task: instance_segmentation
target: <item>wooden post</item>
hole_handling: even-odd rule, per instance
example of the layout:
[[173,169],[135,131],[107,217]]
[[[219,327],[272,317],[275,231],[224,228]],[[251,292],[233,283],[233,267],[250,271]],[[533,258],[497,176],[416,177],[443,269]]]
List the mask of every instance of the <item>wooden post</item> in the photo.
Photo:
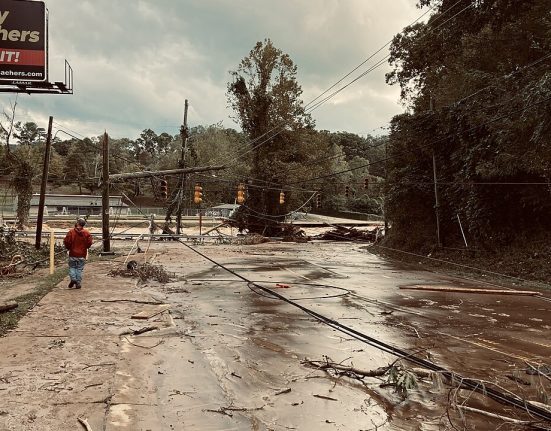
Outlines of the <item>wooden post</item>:
[[51,228],[50,231],[50,274],[51,276],[54,272],[55,266],[55,238],[54,229]]
[[[184,122],[181,129],[181,136],[182,142],[180,164],[181,169],[185,168],[185,162],[187,150],[188,129],[187,128],[188,99],[185,99],[184,116]],[[186,184],[187,176],[184,172],[181,177],[180,186],[178,193],[178,204],[176,218],[176,234],[180,236],[181,232],[182,205]]]
[[442,244],[440,230],[440,213],[439,209],[440,207],[437,180],[436,163],[435,154],[433,150],[432,160],[433,162],[434,192],[435,194],[435,207],[434,205],[435,211],[436,223],[437,237],[437,241],[438,247],[442,247]]
[[103,139],[103,152],[102,187],[102,231],[103,249],[103,253],[111,253],[110,247],[109,226],[109,176],[109,151],[108,140],[109,140],[107,132],[104,132]]
[[45,200],[46,187],[47,183],[49,166],[50,156],[51,143],[52,127],[53,118],[51,115],[49,118],[45,152],[44,157],[42,178],[39,202],[36,230],[35,248],[40,250],[41,242],[42,228],[44,212]]
[[[437,244],[440,249],[442,246],[440,226],[440,206],[438,188],[437,182],[436,159],[435,155],[434,146],[433,147],[432,157],[433,167],[434,188],[435,200],[435,207],[434,205],[435,211],[436,222],[437,238]],[[433,112],[433,100],[431,95],[430,98],[430,111]]]

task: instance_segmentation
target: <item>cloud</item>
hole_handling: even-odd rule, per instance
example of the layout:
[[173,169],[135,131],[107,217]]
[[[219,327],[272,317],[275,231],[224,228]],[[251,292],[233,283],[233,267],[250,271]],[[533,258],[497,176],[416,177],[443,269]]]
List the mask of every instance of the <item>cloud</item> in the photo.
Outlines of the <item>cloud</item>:
[[[422,13],[415,6],[415,0],[277,0],[184,0],[94,0],[50,0],[47,4],[49,11],[50,57],[50,81],[63,79],[63,58],[68,59],[74,69],[75,94],[70,96],[21,95],[19,115],[44,122],[50,114],[59,122],[84,135],[99,135],[104,129],[116,137],[137,137],[144,128],[176,133],[183,116],[184,98],[190,100],[189,125],[210,124],[221,121],[229,127],[237,127],[231,119],[225,95],[229,73],[252,48],[257,41],[270,37],[278,48],[290,55],[298,68],[298,79],[303,88],[305,101],[311,100],[370,55]],[[402,109],[398,102],[399,90],[384,84],[384,73],[389,69],[386,63],[311,113],[319,129],[363,131],[381,126]],[[384,58],[385,50],[376,58]]]

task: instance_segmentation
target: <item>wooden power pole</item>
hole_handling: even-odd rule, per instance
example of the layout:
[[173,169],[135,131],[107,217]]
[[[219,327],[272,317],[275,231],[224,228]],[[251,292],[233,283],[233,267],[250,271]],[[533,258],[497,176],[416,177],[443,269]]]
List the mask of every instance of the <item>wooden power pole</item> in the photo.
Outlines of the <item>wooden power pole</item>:
[[[185,168],[186,155],[187,151],[188,129],[187,121],[188,105],[188,101],[189,100],[185,99],[184,116],[184,121],[181,130],[182,147],[181,148],[181,156],[179,166],[182,170]],[[181,174],[180,187],[178,193],[178,202],[176,218],[176,231],[177,235],[181,235],[181,228],[182,206],[185,190],[187,177],[186,173]]]
[[102,230],[103,252],[105,254],[111,254],[110,246],[109,223],[110,199],[109,192],[109,146],[108,142],[109,140],[107,132],[104,132],[103,139],[103,145],[102,149],[103,155],[102,178]]
[[48,176],[50,158],[51,144],[52,128],[53,118],[51,115],[49,118],[45,152],[44,157],[42,179],[40,193],[38,213],[37,219],[35,247],[37,250],[40,249],[41,243],[42,228],[44,212],[46,187]]

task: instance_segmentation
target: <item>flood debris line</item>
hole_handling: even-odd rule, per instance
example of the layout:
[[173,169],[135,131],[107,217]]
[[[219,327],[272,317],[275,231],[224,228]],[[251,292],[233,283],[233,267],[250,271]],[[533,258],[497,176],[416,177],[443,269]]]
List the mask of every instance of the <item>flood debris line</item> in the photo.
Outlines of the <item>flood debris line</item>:
[[410,290],[429,291],[433,291],[449,293],[461,293],[484,294],[507,295],[541,296],[543,294],[541,292],[526,290],[493,289],[464,288],[453,287],[449,286],[431,286],[413,285],[411,286],[399,286],[400,289]]
[[143,282],[153,279],[164,284],[170,282],[171,278],[170,274],[166,271],[162,265],[154,265],[149,263],[139,264],[135,261],[130,261],[126,268],[122,269],[113,269],[107,274],[113,277],[117,276],[138,278]]

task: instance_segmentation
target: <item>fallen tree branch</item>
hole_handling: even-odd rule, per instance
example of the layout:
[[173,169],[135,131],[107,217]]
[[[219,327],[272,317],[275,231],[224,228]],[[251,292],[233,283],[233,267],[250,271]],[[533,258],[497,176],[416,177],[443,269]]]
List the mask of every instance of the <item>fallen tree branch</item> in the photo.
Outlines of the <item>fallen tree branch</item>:
[[130,344],[134,346],[147,349],[151,349],[158,346],[164,342],[164,340],[162,339],[158,342],[155,344],[151,346],[145,346],[137,344],[136,344],[131,341],[125,336],[124,339]]
[[148,326],[135,330],[128,330],[121,333],[120,336],[127,335],[139,335],[148,332],[156,330],[160,329],[159,328],[158,326]]
[[378,377],[382,376],[386,374],[390,368],[390,366],[385,367],[381,367],[374,370],[364,370],[353,367],[335,363],[331,362],[317,361],[306,360],[301,363],[306,364],[318,369],[323,370],[332,369],[352,373],[364,377]]
[[86,431],[93,431],[87,420],[88,419],[77,418],[77,419],[82,426],[83,426]]
[[317,394],[313,394],[314,397],[322,399],[334,401],[339,401],[335,398],[334,398],[322,395]]
[[165,304],[163,302],[153,301],[147,301],[135,300],[125,299],[105,300],[103,299],[99,301],[101,302],[108,303],[125,302],[129,302],[139,304],[157,305],[161,305]]
[[484,410],[477,409],[472,407],[460,405],[456,405],[456,408],[470,412],[479,414],[496,419],[511,423],[522,425],[535,425],[536,423],[532,421],[528,421],[516,419],[489,412]]

